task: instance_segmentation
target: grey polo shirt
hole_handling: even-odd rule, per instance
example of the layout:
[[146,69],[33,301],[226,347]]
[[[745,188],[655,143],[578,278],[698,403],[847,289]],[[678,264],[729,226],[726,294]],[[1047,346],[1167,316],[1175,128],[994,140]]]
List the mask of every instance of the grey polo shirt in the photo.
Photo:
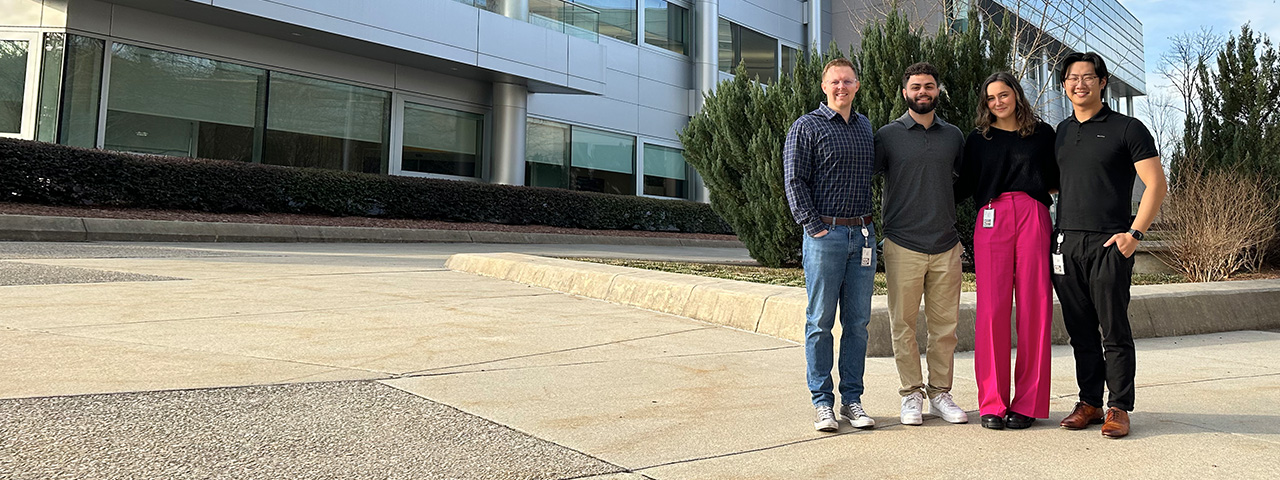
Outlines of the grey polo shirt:
[[959,241],[957,230],[954,185],[963,161],[964,135],[960,130],[936,115],[933,124],[927,130],[907,113],[880,128],[875,135],[875,172],[884,174],[885,184],[882,199],[882,228],[885,236],[899,246],[924,254],[938,254],[951,250]]

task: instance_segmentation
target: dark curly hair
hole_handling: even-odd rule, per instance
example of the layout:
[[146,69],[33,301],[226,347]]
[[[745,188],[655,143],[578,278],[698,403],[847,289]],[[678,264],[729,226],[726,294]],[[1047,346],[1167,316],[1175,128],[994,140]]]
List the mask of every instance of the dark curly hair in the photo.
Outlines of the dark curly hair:
[[919,62],[909,66],[906,70],[902,78],[902,88],[906,88],[910,77],[916,75],[929,75],[933,77],[937,85],[941,86],[941,81],[939,72],[936,67],[926,62]]

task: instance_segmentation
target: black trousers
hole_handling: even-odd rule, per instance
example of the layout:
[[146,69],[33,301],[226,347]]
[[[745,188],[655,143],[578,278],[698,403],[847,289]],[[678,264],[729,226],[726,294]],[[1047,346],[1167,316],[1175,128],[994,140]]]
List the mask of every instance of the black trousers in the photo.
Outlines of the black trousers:
[[[1116,245],[1102,247],[1113,234],[1075,231],[1054,233],[1052,252],[1062,252],[1066,274],[1052,276],[1052,281],[1060,302],[1065,326],[1074,352],[1080,401],[1101,408],[1104,383],[1109,393],[1107,406],[1129,411],[1133,410],[1136,366],[1134,342],[1128,316],[1133,258],[1125,258]],[[1059,233],[1063,233],[1061,246],[1057,242]]]

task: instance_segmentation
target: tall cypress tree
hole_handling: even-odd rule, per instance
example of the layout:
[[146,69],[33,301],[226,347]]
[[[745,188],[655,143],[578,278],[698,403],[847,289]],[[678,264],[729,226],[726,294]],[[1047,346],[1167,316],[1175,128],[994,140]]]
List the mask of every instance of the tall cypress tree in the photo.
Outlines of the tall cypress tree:
[[1195,152],[1199,166],[1207,170],[1231,169],[1280,178],[1280,118],[1280,104],[1275,103],[1280,91],[1280,57],[1266,35],[1255,33],[1247,24],[1241,27],[1239,36],[1231,36],[1217,57],[1216,70],[1211,70],[1201,62],[1197,74],[1202,107],[1199,121],[1188,123],[1195,128],[1188,134],[1188,152]]

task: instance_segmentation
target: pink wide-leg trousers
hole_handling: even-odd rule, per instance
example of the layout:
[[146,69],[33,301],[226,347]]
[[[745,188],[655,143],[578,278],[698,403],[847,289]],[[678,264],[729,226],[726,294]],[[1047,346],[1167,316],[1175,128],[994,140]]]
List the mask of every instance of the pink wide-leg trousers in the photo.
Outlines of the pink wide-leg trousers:
[[[1002,416],[1009,410],[1034,418],[1048,418],[1051,376],[1050,341],[1052,314],[1052,298],[1050,252],[1051,224],[1047,206],[1022,192],[1006,192],[979,208],[974,234],[977,298],[975,336],[975,363],[980,415],[992,414]],[[1010,402],[1011,317],[1016,294],[1017,356],[1014,378],[1015,394]],[[984,211],[994,209],[993,228],[983,228]]]

